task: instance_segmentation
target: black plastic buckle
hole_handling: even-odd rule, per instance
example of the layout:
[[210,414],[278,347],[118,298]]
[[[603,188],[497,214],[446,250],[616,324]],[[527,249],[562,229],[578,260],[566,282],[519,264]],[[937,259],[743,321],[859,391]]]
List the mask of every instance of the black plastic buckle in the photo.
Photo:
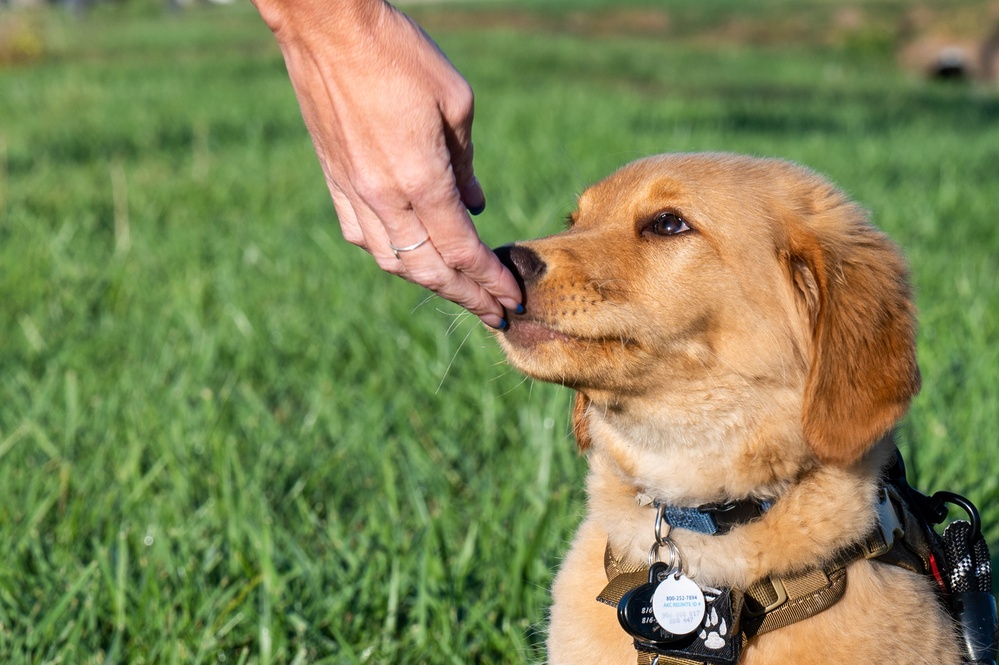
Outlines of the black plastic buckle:
[[725,534],[733,528],[753,521],[761,517],[771,505],[767,502],[763,502],[751,499],[733,502],[709,504],[699,507],[697,511],[706,514],[713,518],[716,526],[715,536]]

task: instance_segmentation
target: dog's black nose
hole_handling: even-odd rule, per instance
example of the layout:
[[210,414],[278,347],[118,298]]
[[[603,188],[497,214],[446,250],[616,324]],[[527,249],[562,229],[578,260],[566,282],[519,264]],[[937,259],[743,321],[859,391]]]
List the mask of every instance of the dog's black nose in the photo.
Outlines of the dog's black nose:
[[539,279],[545,273],[547,266],[538,254],[530,248],[514,244],[498,247],[494,252],[503,264],[512,272],[520,287],[525,300],[527,296],[527,286]]
[[528,286],[540,278],[545,273],[547,266],[538,254],[530,248],[514,244],[510,244],[495,249],[494,252],[502,263],[511,271],[521,290],[522,296],[522,303],[526,308],[528,297]]

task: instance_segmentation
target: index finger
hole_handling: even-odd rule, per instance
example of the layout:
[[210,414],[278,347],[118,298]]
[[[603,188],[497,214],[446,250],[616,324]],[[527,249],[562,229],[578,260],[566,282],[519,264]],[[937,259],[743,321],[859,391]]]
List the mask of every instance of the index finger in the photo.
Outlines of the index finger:
[[450,188],[439,186],[413,199],[413,211],[426,228],[435,247],[446,265],[481,286],[492,295],[508,310],[516,310],[522,301],[520,288],[510,271],[481,240],[469,214],[462,203],[452,176]]

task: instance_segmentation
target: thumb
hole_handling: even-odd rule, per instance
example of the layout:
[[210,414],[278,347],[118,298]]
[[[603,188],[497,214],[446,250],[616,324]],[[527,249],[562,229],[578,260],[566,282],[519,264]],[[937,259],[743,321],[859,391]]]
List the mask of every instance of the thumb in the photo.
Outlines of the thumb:
[[474,103],[470,87],[466,87],[466,93],[454,119],[444,116],[444,130],[446,145],[450,155],[451,168],[462,203],[474,215],[478,215],[484,210],[486,203],[484,193],[480,184],[474,173],[473,162],[474,149],[471,139],[471,129],[474,111]]
[[458,140],[458,133],[454,133],[453,139],[449,135],[447,145],[451,158],[451,167],[462,203],[474,215],[478,215],[484,210],[486,203],[485,197],[482,187],[475,175],[472,161],[474,152],[472,142],[467,139],[471,127],[465,133],[466,140],[462,141]]
[[473,174],[470,180],[463,185],[459,184],[459,192],[461,200],[465,206],[472,215],[478,215],[482,213],[485,208],[486,204],[484,193],[478,180]]

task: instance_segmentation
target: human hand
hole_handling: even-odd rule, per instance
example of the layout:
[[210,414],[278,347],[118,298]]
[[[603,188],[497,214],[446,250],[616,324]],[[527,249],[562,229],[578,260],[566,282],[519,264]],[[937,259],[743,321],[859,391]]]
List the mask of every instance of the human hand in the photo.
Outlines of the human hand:
[[381,268],[421,285],[470,310],[493,328],[505,327],[504,308],[515,311],[520,307],[521,292],[514,278],[478,236],[467,210],[482,212],[486,200],[472,169],[471,125],[473,114],[473,91],[429,37],[414,22],[382,0],[254,0],[259,11],[278,39],[293,86],[331,193],[344,237],[372,254]]

